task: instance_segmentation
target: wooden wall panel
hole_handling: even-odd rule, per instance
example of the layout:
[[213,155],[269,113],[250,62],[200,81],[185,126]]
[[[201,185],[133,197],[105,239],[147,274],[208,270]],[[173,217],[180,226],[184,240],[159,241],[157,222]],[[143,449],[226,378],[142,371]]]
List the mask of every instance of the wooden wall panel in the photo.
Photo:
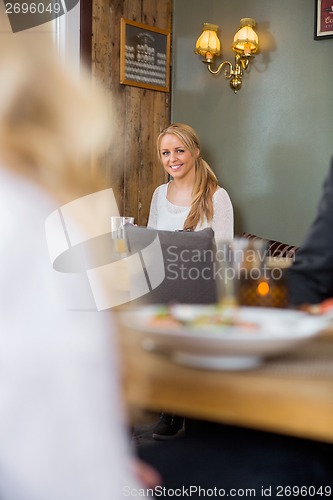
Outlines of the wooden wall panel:
[[158,185],[166,181],[166,176],[158,160],[156,150],[156,138],[161,129],[170,124],[170,97],[169,93],[119,84],[120,62],[120,21],[122,17],[156,27],[171,30],[172,22],[172,0],[108,0],[93,0],[92,27],[93,36],[92,51],[92,70],[94,77],[101,81],[108,91],[112,101],[114,121],[114,129],[110,131],[112,139],[109,151],[99,162],[110,185],[114,190],[120,212],[124,215],[131,215],[139,225],[146,225],[152,193]]
[[81,61],[90,67],[91,63],[92,43],[92,0],[81,0],[80,3],[80,53]]

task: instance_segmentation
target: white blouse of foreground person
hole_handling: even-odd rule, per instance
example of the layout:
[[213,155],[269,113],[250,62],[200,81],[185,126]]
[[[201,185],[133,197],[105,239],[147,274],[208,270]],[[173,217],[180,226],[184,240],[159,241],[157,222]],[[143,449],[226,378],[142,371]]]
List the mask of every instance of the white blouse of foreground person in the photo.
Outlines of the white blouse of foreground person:
[[0,308],[0,500],[116,500],[124,497],[124,488],[141,488],[133,473],[126,424],[122,409],[117,353],[113,339],[114,327],[108,312],[65,310],[74,293],[80,302],[80,288],[69,285],[64,290],[50,262],[45,235],[45,219],[56,208],[53,201],[33,183],[0,167],[0,257],[1,261]]
[[[171,231],[180,230],[183,226],[190,209],[190,207],[177,206],[168,201],[167,193],[169,182],[156,188],[152,199],[148,223],[148,227],[160,230],[169,230]],[[214,215],[212,220],[208,225],[207,221],[198,225],[196,231],[203,229],[210,226],[214,230],[215,240],[231,240],[234,235],[234,216],[232,204],[229,195],[225,189],[218,187],[213,196]]]

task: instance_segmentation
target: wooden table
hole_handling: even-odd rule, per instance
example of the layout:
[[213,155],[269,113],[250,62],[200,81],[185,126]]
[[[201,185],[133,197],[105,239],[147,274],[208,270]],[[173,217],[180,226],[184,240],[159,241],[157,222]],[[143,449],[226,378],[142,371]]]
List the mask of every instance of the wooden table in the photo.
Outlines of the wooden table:
[[119,341],[123,360],[125,399],[131,409],[143,409],[173,412],[189,417],[227,423],[321,440],[333,443],[333,332],[326,332],[291,355],[266,362],[261,368],[245,371],[208,371],[179,366],[173,363],[165,356],[144,351],[140,343],[144,335],[119,326]]

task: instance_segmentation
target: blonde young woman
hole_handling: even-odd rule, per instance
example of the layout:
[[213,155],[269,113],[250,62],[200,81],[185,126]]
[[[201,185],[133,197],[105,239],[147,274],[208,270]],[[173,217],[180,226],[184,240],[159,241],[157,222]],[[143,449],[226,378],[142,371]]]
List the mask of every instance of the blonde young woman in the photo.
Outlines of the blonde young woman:
[[[0,443],[0,495],[2,500],[103,500],[124,498],[124,489],[143,487],[134,472],[122,407],[117,366],[118,362],[113,338],[114,326],[109,316],[92,311],[68,310],[67,305],[74,297],[80,302],[83,291],[69,279],[65,288],[52,268],[45,235],[45,220],[64,203],[105,187],[90,171],[91,152],[104,151],[110,130],[105,101],[100,92],[91,92],[91,79],[80,77],[80,83],[62,67],[51,45],[30,43],[28,36],[13,35],[0,43],[0,246],[1,268],[0,297]],[[148,485],[156,481],[153,471],[135,465],[138,474]]]
[[[153,194],[148,223],[148,227],[160,230],[184,230],[197,231],[209,227],[213,228],[216,241],[233,239],[234,231],[234,219],[232,203],[226,190],[218,185],[217,177],[201,155],[201,150],[198,136],[193,128],[186,124],[180,123],[174,123],[163,130],[158,137],[157,142],[158,155],[164,168],[168,175],[172,176],[172,180],[158,187]],[[157,440],[166,440],[179,436],[183,431],[183,417],[170,414],[162,413],[159,421],[153,430],[153,438]]]
[[234,230],[234,219],[232,203],[226,190],[218,185],[218,181],[215,174],[207,163],[202,157],[199,139],[194,129],[188,125],[180,123],[174,123],[163,130],[158,137],[157,142],[158,154],[165,171],[172,177],[171,181],[158,187],[153,194],[148,222],[148,226],[156,229],[171,230],[198,230],[210,227],[214,230],[215,240],[228,240],[233,238]]

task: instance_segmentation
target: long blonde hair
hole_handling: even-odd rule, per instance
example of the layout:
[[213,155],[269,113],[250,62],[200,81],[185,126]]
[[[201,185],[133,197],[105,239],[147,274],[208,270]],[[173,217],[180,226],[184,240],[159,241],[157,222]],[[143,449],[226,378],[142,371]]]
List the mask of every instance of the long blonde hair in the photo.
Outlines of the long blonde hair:
[[209,223],[212,219],[214,214],[213,200],[213,196],[218,186],[218,180],[215,174],[211,168],[201,156],[201,150],[198,136],[194,129],[187,124],[179,123],[174,123],[164,129],[159,135],[157,139],[157,147],[159,157],[162,163],[161,149],[160,147],[162,138],[167,134],[172,134],[176,136],[192,155],[195,161],[195,182],[193,188],[191,206],[189,213],[184,223],[183,230],[195,230],[198,224],[206,218]]
[[92,153],[99,154],[106,149],[110,134],[110,122],[107,102],[102,91],[93,86],[91,80],[83,71],[79,78],[63,66],[51,42],[38,44],[33,40],[13,36],[0,46],[0,160],[4,167],[27,177],[36,182],[56,197],[64,201],[105,188],[104,179],[96,172],[92,173]]

